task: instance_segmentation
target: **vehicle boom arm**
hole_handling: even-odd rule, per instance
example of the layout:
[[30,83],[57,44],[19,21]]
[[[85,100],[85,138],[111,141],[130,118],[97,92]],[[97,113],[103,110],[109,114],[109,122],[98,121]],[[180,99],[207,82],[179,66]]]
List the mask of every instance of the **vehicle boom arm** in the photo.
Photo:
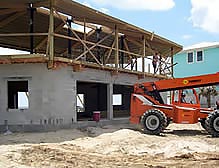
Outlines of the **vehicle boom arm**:
[[196,76],[181,78],[170,79],[162,80],[151,82],[147,82],[135,85],[135,93],[138,93],[142,89],[147,90],[148,92],[156,90],[160,92],[165,91],[177,90],[181,89],[194,88],[208,86],[219,84],[219,73],[214,73],[216,74],[211,74]]

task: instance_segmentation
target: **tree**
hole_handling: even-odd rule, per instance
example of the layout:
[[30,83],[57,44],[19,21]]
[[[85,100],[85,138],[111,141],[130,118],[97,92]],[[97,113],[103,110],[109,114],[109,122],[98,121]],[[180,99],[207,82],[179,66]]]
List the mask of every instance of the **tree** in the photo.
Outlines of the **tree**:
[[199,100],[201,96],[206,97],[207,101],[208,108],[209,107],[211,107],[211,96],[217,96],[218,94],[217,89],[216,91],[216,86],[210,86],[206,87],[203,87],[199,88]]

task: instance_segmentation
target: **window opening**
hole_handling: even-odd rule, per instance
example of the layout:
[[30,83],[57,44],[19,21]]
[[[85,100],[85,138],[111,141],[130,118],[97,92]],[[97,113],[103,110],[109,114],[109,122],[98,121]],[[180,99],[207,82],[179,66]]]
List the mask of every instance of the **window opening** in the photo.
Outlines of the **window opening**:
[[197,59],[198,63],[199,61],[203,61],[203,52],[201,51],[197,51]]
[[188,55],[188,63],[193,63],[193,52],[189,52]]
[[29,107],[29,98],[28,85],[28,81],[8,81],[8,108],[11,109],[28,109]]

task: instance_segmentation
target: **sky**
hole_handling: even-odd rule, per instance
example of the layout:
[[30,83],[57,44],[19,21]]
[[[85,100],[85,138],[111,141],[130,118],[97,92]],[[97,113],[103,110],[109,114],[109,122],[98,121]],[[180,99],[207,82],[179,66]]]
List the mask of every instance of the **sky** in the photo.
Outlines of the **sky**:
[[200,43],[207,42],[214,42],[219,41],[219,0],[154,0],[75,0],[78,2],[85,5],[127,22],[133,24],[146,30],[152,32],[175,42],[185,47]]

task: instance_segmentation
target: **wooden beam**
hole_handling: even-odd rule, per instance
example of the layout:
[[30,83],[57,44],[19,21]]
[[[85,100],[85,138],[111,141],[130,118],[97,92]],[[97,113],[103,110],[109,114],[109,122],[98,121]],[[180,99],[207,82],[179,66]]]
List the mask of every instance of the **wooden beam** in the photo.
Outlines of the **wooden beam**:
[[[80,45],[81,44],[79,40],[75,40],[77,41],[79,41],[71,46],[73,47],[71,48],[74,48]],[[96,30],[91,30],[88,34],[88,35],[85,36],[88,37],[92,35],[95,31]],[[67,52],[67,50],[66,50],[61,54],[66,54]],[[86,43],[86,39],[82,40]],[[84,49],[85,50],[86,50],[85,46]]]
[[1,9],[0,11],[0,15],[4,15],[11,14],[11,13],[24,11],[24,9],[19,9],[16,8],[12,9]]
[[115,26],[115,49],[116,47],[115,54],[115,66],[117,73],[118,71],[119,66],[118,68],[119,62],[119,32],[117,26]]
[[53,68],[54,64],[54,0],[50,0],[50,8],[49,23],[49,39],[48,37],[49,41],[49,56],[48,67],[49,69]]
[[[63,20],[60,16],[60,20],[61,18],[62,20],[65,24],[71,31],[76,37],[85,47],[91,55],[95,60],[97,63],[101,65],[101,64],[97,58],[95,56],[89,49],[86,44],[78,35],[68,24],[66,24],[65,20]],[[55,10],[56,14],[59,16],[61,15]]]
[[[124,39],[124,45],[127,51],[130,52],[126,39]],[[128,53],[128,55],[132,60],[132,57],[130,53]]]
[[6,37],[21,36],[46,36],[49,34],[47,33],[3,33],[5,34],[0,34],[0,37]]
[[108,55],[104,63],[104,65],[107,63],[109,59],[112,52],[113,48],[115,45],[115,39],[112,44],[110,49],[109,50]]
[[112,32],[111,34],[109,34],[95,44],[91,47],[89,48],[83,53],[74,60],[76,60],[80,59],[83,55],[87,54],[88,52],[94,48],[99,44],[111,36]]
[[26,14],[24,13],[26,12],[16,12],[16,13],[10,16],[5,19],[3,19],[0,23],[0,28],[5,26],[16,19],[22,15]]

